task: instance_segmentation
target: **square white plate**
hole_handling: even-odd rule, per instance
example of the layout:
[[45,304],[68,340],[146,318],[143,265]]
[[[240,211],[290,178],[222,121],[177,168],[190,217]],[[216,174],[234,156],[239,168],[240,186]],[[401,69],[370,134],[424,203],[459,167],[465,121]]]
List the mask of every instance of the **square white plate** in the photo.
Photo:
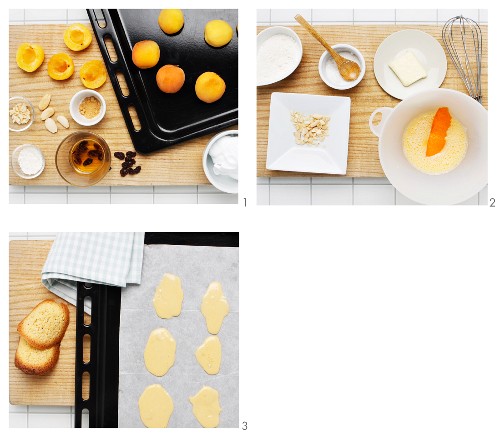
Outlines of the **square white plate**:
[[[266,168],[270,170],[276,170],[302,172],[336,174],[346,175],[347,164],[351,98],[346,97],[282,93],[272,93],[271,98],[267,156]],[[299,112],[305,115],[318,114],[330,117],[328,135],[318,146],[306,145],[296,145],[294,136],[295,128],[291,120],[291,112]]]

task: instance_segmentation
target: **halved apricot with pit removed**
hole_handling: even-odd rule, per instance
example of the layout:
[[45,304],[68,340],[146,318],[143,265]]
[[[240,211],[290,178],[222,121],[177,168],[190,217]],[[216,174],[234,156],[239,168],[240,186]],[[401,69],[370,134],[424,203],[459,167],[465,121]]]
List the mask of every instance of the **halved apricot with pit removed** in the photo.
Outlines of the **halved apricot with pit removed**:
[[44,51],[42,47],[36,44],[22,43],[18,48],[16,55],[16,61],[18,66],[23,70],[27,72],[33,72],[38,69],[44,60]]
[[48,71],[49,75],[52,79],[59,80],[64,80],[69,78],[74,72],[74,64],[72,58],[68,55],[64,53],[59,53],[52,56],[49,61],[48,66]]
[[64,41],[68,48],[74,51],[79,51],[83,50],[88,47],[91,43],[92,39],[92,33],[87,27],[82,24],[77,23],[71,25],[65,30],[64,35]]
[[105,83],[107,76],[106,68],[103,61],[99,60],[93,60],[87,62],[81,67],[80,72],[80,78],[84,86],[90,89],[96,89],[100,87]]

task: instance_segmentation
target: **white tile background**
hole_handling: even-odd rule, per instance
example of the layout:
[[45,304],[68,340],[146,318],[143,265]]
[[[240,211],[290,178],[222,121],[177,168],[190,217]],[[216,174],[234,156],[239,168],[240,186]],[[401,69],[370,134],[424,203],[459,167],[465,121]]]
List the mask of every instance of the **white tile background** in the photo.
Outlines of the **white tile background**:
[[[257,178],[257,204],[262,205],[280,205],[284,204],[309,205],[335,204],[344,205],[360,205],[364,204],[375,205],[407,205],[415,203],[396,191],[386,178],[317,178],[313,177],[271,178]],[[415,24],[440,24],[454,16],[462,14],[482,23],[488,23],[488,11],[483,9],[444,10],[430,9],[376,9],[370,10],[336,9],[327,10],[321,9],[290,10],[286,9],[274,10],[266,9],[257,11],[257,19],[258,25],[272,25],[277,24],[298,25],[293,18],[298,12],[313,24],[342,24],[346,25],[358,23],[363,24],[388,23]],[[467,205],[486,205],[488,198],[486,186],[481,192],[463,203]]]
[[[112,204],[130,203],[179,204],[238,204],[238,195],[222,193],[210,185],[194,185],[192,186],[165,186],[143,187],[93,187],[84,189],[62,186],[58,187],[10,186],[9,200],[11,204],[44,204],[48,203],[61,204],[83,204],[87,203]],[[10,9],[9,14],[10,24],[62,24],[77,22],[89,22],[86,10],[68,9]]]

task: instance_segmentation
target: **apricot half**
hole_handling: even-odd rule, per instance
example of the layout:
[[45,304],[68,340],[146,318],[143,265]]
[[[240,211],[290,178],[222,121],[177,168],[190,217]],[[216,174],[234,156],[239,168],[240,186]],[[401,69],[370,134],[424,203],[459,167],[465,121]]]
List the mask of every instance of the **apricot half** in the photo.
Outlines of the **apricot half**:
[[154,67],[158,62],[160,58],[160,50],[159,46],[155,41],[149,40],[144,40],[136,43],[133,48],[132,53],[132,61],[138,68],[142,69],[146,69]]
[[100,87],[105,83],[107,76],[106,68],[103,61],[99,60],[92,60],[87,62],[81,67],[80,72],[80,79],[84,86],[90,89],[96,89]]
[[165,33],[170,35],[179,32],[182,28],[184,24],[184,19],[182,10],[178,9],[163,9],[160,13],[158,21],[160,27]]
[[59,80],[64,80],[69,78],[74,72],[74,64],[72,58],[68,55],[64,53],[59,53],[52,56],[49,61],[48,66],[48,71],[49,75],[52,79]]
[[87,27],[82,24],[77,23],[71,25],[65,30],[64,35],[64,41],[68,48],[74,51],[80,51],[85,49],[91,44],[92,38],[92,33]]
[[16,55],[16,60],[18,67],[27,72],[33,72],[38,69],[44,60],[44,51],[42,47],[36,44],[22,43],[18,48]]
[[220,76],[213,72],[205,72],[199,76],[196,82],[195,87],[195,91],[198,98],[202,101],[206,103],[212,103],[218,100],[222,97],[225,92],[226,86],[224,80]]
[[184,72],[180,67],[172,65],[165,65],[158,70],[156,77],[157,84],[161,91],[165,93],[175,93],[179,91],[182,87],[185,80],[185,76]]
[[221,47],[227,44],[231,41],[233,35],[233,31],[230,25],[226,22],[222,20],[212,20],[207,23],[205,27],[205,40],[210,46],[215,47]]

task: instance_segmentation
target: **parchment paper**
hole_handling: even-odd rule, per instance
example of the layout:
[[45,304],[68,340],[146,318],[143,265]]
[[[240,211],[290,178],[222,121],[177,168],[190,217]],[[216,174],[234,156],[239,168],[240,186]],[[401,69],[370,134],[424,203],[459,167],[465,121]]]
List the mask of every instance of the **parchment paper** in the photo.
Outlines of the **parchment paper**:
[[[218,390],[221,409],[219,427],[239,427],[239,359],[238,248],[156,245],[147,245],[144,249],[144,255],[141,285],[122,288],[122,305],[120,330],[119,427],[144,427],[139,415],[138,400],[145,388],[152,384],[161,384],[173,398],[174,410],[167,427],[201,427],[193,414],[189,397],[195,395],[205,384]],[[211,281],[217,281],[221,283],[230,308],[218,335],[222,346],[222,359],[220,371],[217,375],[208,375],[196,361],[195,351],[209,335],[204,318],[200,310],[202,298]],[[159,378],[148,372],[145,366],[143,354],[150,332],[159,327],[165,327],[173,336],[177,342],[175,363],[165,376]],[[153,305],[154,292],[162,277],[168,272],[181,277],[184,299],[180,316],[169,319],[158,318]]]

